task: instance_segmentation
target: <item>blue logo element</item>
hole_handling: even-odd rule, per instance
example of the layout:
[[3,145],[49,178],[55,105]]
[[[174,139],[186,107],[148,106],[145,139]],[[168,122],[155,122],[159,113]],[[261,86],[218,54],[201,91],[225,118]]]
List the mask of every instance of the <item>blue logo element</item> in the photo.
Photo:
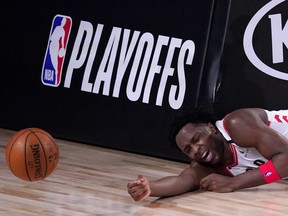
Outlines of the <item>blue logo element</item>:
[[51,28],[48,42],[45,56],[42,71],[41,79],[43,84],[46,85],[56,87],[60,85],[64,60],[67,46],[72,24],[72,20],[70,17],[61,15],[56,15],[53,20]]

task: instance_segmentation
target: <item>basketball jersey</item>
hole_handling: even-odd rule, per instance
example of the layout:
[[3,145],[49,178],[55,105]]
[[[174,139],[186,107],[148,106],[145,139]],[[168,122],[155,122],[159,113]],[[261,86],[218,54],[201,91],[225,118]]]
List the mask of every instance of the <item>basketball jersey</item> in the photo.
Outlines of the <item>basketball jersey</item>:
[[[233,157],[233,163],[225,168],[229,175],[234,176],[238,175],[249,170],[257,168],[268,160],[260,154],[256,148],[245,148],[238,146],[235,142],[234,144],[232,140],[225,127],[225,118],[219,121],[216,121],[216,126],[223,135],[225,139],[229,142],[230,149],[232,153]],[[265,110],[267,114],[268,118],[268,126],[288,138],[288,110],[270,111]]]

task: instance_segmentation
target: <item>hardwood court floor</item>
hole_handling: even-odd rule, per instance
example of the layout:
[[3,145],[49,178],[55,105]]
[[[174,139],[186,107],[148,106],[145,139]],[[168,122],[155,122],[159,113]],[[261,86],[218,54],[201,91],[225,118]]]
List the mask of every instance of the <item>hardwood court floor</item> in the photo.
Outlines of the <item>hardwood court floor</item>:
[[197,191],[174,197],[160,199],[152,198],[142,202],[136,202],[132,200],[126,191],[126,185],[128,181],[136,178],[139,173],[151,179],[177,174],[188,165],[181,163],[128,153],[71,142],[56,139],[60,150],[60,159],[56,170],[44,180],[39,182],[26,182],[17,178],[11,173],[6,164],[4,151],[8,140],[15,131],[0,129],[0,215],[30,216],[66,216],[109,215],[126,216],[132,215],[141,216],[192,216],[283,216],[288,214],[288,185],[285,181],[255,188],[243,190],[232,193],[218,193]]

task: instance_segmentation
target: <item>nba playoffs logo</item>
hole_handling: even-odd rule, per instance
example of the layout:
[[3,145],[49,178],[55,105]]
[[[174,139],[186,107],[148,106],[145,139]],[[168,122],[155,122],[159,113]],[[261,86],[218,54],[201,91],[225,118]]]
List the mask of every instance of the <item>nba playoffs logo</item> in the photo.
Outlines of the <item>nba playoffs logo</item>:
[[[264,73],[276,78],[284,80],[288,80],[288,74],[287,65],[285,65],[285,51],[287,51],[288,45],[288,23],[285,19],[284,13],[275,13],[271,14],[272,9],[274,12],[277,5],[278,6],[286,11],[287,11],[287,4],[283,5],[286,0],[271,0],[265,5],[253,16],[248,25],[245,31],[243,42],[244,48],[246,55],[251,63],[257,68]],[[270,27],[269,31],[267,31],[271,36],[271,53],[265,53],[265,56],[258,55],[263,53],[257,53],[257,48],[256,44],[257,43],[253,44],[253,37],[257,27],[258,26],[265,21],[269,23]],[[263,46],[270,47],[265,44],[260,44]],[[271,59],[271,62],[267,62],[267,59]]]
[[60,15],[56,15],[53,20],[47,47],[43,65],[41,79],[43,84],[56,87],[60,85],[62,71],[66,50],[67,45],[70,33],[72,22],[71,18],[66,16]]

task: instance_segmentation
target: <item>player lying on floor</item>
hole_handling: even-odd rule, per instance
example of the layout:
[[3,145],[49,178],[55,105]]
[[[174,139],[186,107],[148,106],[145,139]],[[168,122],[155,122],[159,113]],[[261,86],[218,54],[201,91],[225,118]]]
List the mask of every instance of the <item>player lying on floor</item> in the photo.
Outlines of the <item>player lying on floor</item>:
[[173,196],[200,189],[217,192],[232,192],[240,189],[253,187],[278,181],[288,175],[288,110],[270,111],[258,108],[250,108],[236,110],[227,115],[221,120],[215,120],[213,116],[200,110],[190,110],[183,113],[176,118],[170,132],[170,141],[179,147],[182,152],[189,156],[192,160],[190,167],[184,170],[177,176],[168,176],[155,181],[149,181],[145,176],[139,176],[137,180],[131,181],[127,184],[128,192],[135,201],[143,200],[150,196],[161,197]]

